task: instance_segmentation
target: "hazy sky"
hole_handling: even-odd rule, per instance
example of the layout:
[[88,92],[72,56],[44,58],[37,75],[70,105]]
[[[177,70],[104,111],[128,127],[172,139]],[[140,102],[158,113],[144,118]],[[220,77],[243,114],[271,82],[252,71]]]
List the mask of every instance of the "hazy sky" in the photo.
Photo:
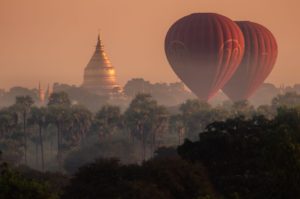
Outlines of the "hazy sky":
[[0,88],[9,88],[16,85],[35,87],[40,80],[43,84],[57,82],[80,85],[83,79],[83,71],[93,52],[97,37],[98,29],[101,29],[102,40],[112,63],[116,68],[118,80],[121,85],[133,77],[142,77],[153,82],[172,81],[179,81],[167,62],[164,52],[163,46],[165,34],[173,22],[186,15],[196,12],[214,12],[225,15],[234,20],[248,20],[261,23],[271,30],[277,39],[279,50],[279,55],[276,66],[267,81],[278,85],[299,83],[300,69],[300,0],[147,0],[16,0],[0,0]]

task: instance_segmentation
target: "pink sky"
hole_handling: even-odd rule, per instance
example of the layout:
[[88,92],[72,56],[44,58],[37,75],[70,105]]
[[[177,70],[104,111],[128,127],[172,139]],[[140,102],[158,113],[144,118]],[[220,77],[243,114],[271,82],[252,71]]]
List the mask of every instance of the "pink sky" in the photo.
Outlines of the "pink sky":
[[234,20],[248,20],[260,23],[272,31],[277,39],[279,50],[279,55],[276,66],[267,81],[278,85],[282,84],[289,85],[300,82],[299,78],[300,70],[299,57],[300,47],[300,14],[299,10],[300,0],[253,0],[249,1],[243,0],[153,0],[149,1],[141,0],[0,0],[0,88],[9,88],[16,85],[31,87],[36,87],[39,80],[44,84],[56,82],[81,85],[83,77],[83,71],[93,52],[97,37],[98,29],[101,29],[102,39],[107,53],[116,69],[119,83],[123,85],[128,80],[134,77],[142,77],[153,82],[172,82],[178,80],[165,58],[163,45],[166,32],[172,23],[183,16],[196,12],[215,12],[229,17]]

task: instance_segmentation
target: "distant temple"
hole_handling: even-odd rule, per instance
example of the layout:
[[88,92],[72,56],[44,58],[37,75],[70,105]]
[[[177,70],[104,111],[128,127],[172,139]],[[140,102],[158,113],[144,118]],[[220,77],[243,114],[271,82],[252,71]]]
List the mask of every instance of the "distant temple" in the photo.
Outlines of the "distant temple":
[[95,51],[84,71],[84,80],[82,85],[82,89],[83,88],[89,91],[98,95],[109,95],[114,92],[119,92],[117,91],[121,88],[116,84],[116,79],[115,70],[103,49],[103,45],[101,44],[100,35],[98,35],[98,39]]
[[44,90],[41,86],[41,84],[39,81],[38,90],[38,94],[39,102],[40,104],[44,104],[45,102],[45,94]]
[[41,84],[39,81],[38,90],[38,101],[39,99],[38,104],[41,105],[45,105],[45,104],[49,98],[52,93],[52,91],[49,84],[48,85],[46,92],[46,94],[43,88],[42,89]]

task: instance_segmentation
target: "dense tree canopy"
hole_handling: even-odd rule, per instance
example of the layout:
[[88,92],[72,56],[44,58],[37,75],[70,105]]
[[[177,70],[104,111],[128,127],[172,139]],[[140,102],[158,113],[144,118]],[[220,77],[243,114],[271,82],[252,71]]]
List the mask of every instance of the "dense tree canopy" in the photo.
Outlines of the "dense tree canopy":
[[[105,105],[100,110],[92,112],[80,104],[72,102],[65,93],[54,94],[48,106],[35,106],[28,97],[19,97],[14,105],[0,110],[0,149],[3,153],[0,159],[1,168],[0,181],[0,198],[129,198],[194,198],[199,199],[222,198],[265,199],[300,198],[300,97],[294,93],[282,94],[273,99],[273,104],[254,107],[247,101],[233,103],[228,102],[215,106],[196,100],[189,100],[178,106],[167,107],[160,105],[150,94],[138,94],[125,110],[113,105]],[[27,166],[44,172],[39,172],[22,166],[27,151]],[[47,171],[64,172],[67,176],[57,173],[50,173]],[[9,162],[14,166],[8,166],[2,162]],[[113,156],[121,160],[112,159]]]
[[16,170],[11,168],[6,164],[1,164],[0,167],[0,198],[5,199],[53,199],[58,198],[58,197],[57,193],[55,193],[51,192],[47,184],[48,183],[37,181],[38,180],[28,178],[24,176],[19,172]]
[[195,162],[201,162],[208,170],[214,185],[218,191],[228,198],[233,198],[238,195],[241,198],[300,198],[299,188],[300,184],[300,143],[299,134],[300,130],[299,126],[300,120],[298,111],[294,109],[287,109],[283,108],[278,111],[278,116],[273,120],[268,120],[261,116],[246,119],[243,117],[239,117],[221,122],[215,122],[208,126],[204,132],[200,134],[200,141],[193,142],[187,141],[181,146],[178,149],[179,154],[186,159]]
[[140,166],[136,165],[123,165],[114,159],[107,159],[109,160],[100,159],[93,163],[83,167],[75,175],[67,189],[63,198],[70,198],[74,199],[85,198],[120,198],[129,199],[134,198],[138,199],[142,198],[155,199],[186,199],[201,198],[209,195],[214,196],[213,191],[210,184],[207,180],[204,169],[199,165],[193,165],[178,158],[173,159],[158,159],[149,161]]

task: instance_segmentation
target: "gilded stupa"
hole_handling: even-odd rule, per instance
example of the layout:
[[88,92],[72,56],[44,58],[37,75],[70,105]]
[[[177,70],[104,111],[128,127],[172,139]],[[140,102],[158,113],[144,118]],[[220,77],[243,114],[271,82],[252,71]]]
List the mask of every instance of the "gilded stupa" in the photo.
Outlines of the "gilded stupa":
[[110,61],[107,55],[104,50],[100,37],[100,35],[98,35],[98,39],[95,51],[86,67],[84,71],[84,80],[82,86],[85,89],[93,93],[100,95],[108,95],[112,93],[115,89],[119,88],[119,87],[116,82],[116,79],[115,70]]

